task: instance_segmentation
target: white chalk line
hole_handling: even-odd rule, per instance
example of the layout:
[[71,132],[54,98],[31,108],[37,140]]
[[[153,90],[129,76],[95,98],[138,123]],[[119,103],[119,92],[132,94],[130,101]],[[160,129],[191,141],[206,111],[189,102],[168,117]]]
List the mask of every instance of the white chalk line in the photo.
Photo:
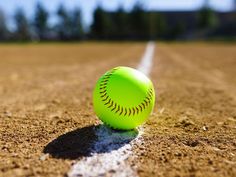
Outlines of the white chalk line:
[[146,75],[149,76],[150,72],[151,72],[152,62],[154,55],[155,47],[155,43],[151,41],[149,42],[148,43],[146,49],[142,58],[139,65],[138,65],[137,69]]
[[[97,176],[128,177],[136,177],[137,175],[135,171],[135,166],[131,167],[126,161],[129,157],[130,158],[134,157],[132,150],[134,144],[140,145],[142,141],[142,136],[143,128],[139,127],[136,131],[122,132],[118,132],[110,129],[102,125],[96,128],[95,132],[97,139],[94,144],[91,148],[91,156],[80,159],[77,163],[73,165],[69,172],[67,173],[68,177],[93,177]],[[155,46],[154,42],[148,42],[146,49],[140,63],[137,68],[139,70],[148,76],[150,73],[154,54]]]
[[140,140],[141,131],[119,132],[110,129],[105,126],[101,125],[96,131],[97,140],[91,148],[92,153],[90,157],[84,157],[78,162],[74,165],[72,167],[68,174],[68,177],[84,176],[86,177],[105,176],[124,177],[128,176],[133,177],[137,176],[133,169],[124,161],[131,156],[132,152],[132,144]]

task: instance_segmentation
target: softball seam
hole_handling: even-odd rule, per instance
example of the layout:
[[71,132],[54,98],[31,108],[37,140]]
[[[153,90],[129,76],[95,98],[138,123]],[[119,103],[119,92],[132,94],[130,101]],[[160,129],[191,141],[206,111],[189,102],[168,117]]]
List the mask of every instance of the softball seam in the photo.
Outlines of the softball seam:
[[121,106],[113,101],[109,96],[107,92],[107,86],[109,79],[114,73],[119,68],[115,68],[105,74],[100,82],[99,92],[102,100],[107,108],[111,109],[112,113],[114,111],[115,114],[119,114],[119,116],[123,115],[124,116],[128,115],[129,116],[135,116],[137,113],[137,115],[142,112],[148,107],[151,102],[153,95],[154,97],[153,89],[151,88],[148,90],[147,95],[143,101],[138,105],[134,107],[129,108]]

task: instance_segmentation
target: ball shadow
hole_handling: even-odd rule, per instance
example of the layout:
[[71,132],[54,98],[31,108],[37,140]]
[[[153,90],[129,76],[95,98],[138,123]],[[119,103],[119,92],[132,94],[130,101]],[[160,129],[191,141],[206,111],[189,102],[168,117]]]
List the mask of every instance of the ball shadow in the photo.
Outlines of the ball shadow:
[[113,130],[103,125],[93,125],[91,126],[83,127],[59,136],[55,139],[46,145],[42,153],[49,153],[53,158],[70,159],[77,159],[83,157],[91,156],[96,153],[106,153],[120,148],[127,144],[131,141],[136,138],[138,134],[138,130],[126,131],[121,131]]

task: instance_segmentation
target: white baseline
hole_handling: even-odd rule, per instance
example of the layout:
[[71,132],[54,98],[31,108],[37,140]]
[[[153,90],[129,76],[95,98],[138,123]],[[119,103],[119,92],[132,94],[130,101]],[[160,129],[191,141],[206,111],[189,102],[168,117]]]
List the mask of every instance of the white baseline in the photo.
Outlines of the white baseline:
[[151,41],[149,42],[148,43],[146,49],[142,58],[139,65],[138,65],[137,69],[142,72],[146,75],[149,76],[149,75],[151,71],[152,63],[154,55],[155,47],[155,43]]
[[[117,132],[110,129],[102,125],[94,129],[97,137],[97,139],[94,144],[91,148],[91,156],[87,157],[84,157],[72,166],[69,172],[67,173],[68,177],[90,177],[101,176],[124,177],[136,177],[137,175],[135,171],[135,166],[131,167],[126,161],[126,159],[135,157],[132,151],[133,144],[140,145],[142,141],[142,127],[139,127],[138,131],[121,132]],[[150,41],[147,45],[146,49],[140,63],[137,68],[139,70],[148,76],[150,74],[155,47],[155,43]]]

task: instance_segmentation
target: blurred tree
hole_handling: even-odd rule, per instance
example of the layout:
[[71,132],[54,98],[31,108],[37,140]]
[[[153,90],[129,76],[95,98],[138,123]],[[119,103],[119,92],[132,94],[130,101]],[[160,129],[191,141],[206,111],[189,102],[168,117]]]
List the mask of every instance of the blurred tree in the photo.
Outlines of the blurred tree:
[[234,12],[234,20],[236,23],[236,0],[234,0],[234,10],[233,8]]
[[149,34],[148,38],[151,39],[164,39],[168,29],[166,28],[168,27],[167,25],[165,16],[161,13],[159,12],[155,12],[156,11],[152,12],[144,12],[148,15],[148,19],[145,20],[148,20],[148,27],[149,29],[148,36]]
[[79,9],[76,9],[70,13],[65,9],[63,5],[60,5],[58,10],[57,13],[59,17],[59,23],[57,26],[58,33],[61,40],[77,40],[82,39],[84,34],[83,29],[82,21],[81,17],[81,13]]
[[62,4],[61,4],[58,9],[57,14],[59,17],[59,23],[57,27],[58,32],[59,36],[60,39],[63,40],[69,40],[72,32],[71,29],[71,21],[70,17],[68,13]]
[[127,34],[129,33],[128,24],[128,16],[127,14],[121,6],[115,13],[114,15],[114,19],[115,25],[114,23],[115,35],[116,39],[124,39],[130,36]]
[[72,29],[72,39],[75,40],[79,40],[83,38],[84,36],[84,34],[82,22],[81,13],[79,9],[75,9],[72,13],[71,21],[71,25],[70,25]]
[[164,39],[166,35],[167,31],[169,31],[165,16],[164,15],[160,13],[156,13],[155,16],[156,14],[155,22],[156,20],[156,25],[155,23],[156,29],[156,37],[160,39]]
[[149,37],[149,32],[148,15],[143,9],[142,4],[138,3],[134,6],[134,7],[130,14],[130,17],[129,22],[130,26],[129,27],[132,32],[134,38],[144,39]]
[[48,21],[49,15],[45,8],[39,3],[36,6],[36,11],[33,23],[34,27],[39,38],[40,39],[45,39],[46,35],[47,35],[48,25]]
[[157,36],[157,14],[154,12],[148,12],[148,20],[147,18],[148,22],[149,27],[148,25],[149,32],[148,30],[149,36],[150,39],[155,39]]
[[140,3],[137,3],[134,7],[131,12],[125,12],[121,6],[116,12],[109,12],[105,11],[100,7],[97,8],[94,13],[94,19],[93,23],[91,27],[91,33],[94,38],[103,39],[119,39],[117,40],[128,39],[143,40],[149,39],[164,38],[166,33],[167,26],[166,24],[165,17],[159,13],[155,12],[146,12]]
[[3,41],[1,40],[6,40],[8,37],[8,30],[6,24],[5,16],[2,10],[0,10],[0,40]]
[[29,40],[30,38],[30,29],[28,21],[23,10],[21,9],[17,9],[16,14],[15,12],[14,18],[16,26],[15,37],[18,40]]
[[203,9],[211,9],[210,0],[203,0],[202,10]]
[[98,6],[95,10],[93,17],[94,21],[91,27],[91,32],[93,37],[96,38],[104,39],[108,39],[110,35],[111,35],[114,30],[114,23],[112,21],[111,16],[110,14],[105,12],[102,8]]
[[184,22],[180,20],[181,21],[179,21],[175,24],[173,28],[169,29],[169,33],[168,38],[171,39],[177,39],[186,32],[186,27]]
[[234,0],[234,3],[233,8],[235,9],[233,9],[236,13],[236,0]]
[[218,24],[218,19],[216,14],[213,10],[208,7],[205,7],[201,9],[198,14],[198,28],[200,29],[204,29],[216,27]]

